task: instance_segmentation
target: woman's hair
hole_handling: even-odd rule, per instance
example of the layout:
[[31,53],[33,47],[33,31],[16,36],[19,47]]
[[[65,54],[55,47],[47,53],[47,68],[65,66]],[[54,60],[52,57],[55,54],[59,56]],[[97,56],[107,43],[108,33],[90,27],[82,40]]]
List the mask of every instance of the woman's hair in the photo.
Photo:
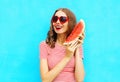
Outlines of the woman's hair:
[[[76,24],[76,18],[72,11],[68,10],[70,9],[64,8],[60,8],[58,9],[57,9],[54,13],[52,17],[56,14],[57,11],[61,11],[65,13],[69,19],[68,22],[68,27],[69,29],[67,31],[67,36],[69,36],[69,35],[73,29]],[[57,39],[57,33],[54,31],[52,22],[52,18],[51,19],[50,31],[49,29],[46,40],[46,43],[52,48],[56,47],[55,46],[55,43]]]

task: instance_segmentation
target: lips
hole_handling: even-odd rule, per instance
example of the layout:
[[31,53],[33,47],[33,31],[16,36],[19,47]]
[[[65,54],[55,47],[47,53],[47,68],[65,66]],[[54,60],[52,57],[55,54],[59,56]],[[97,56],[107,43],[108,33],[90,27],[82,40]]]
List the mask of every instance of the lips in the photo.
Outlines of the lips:
[[55,27],[56,30],[60,30],[62,27],[63,26],[57,25]]

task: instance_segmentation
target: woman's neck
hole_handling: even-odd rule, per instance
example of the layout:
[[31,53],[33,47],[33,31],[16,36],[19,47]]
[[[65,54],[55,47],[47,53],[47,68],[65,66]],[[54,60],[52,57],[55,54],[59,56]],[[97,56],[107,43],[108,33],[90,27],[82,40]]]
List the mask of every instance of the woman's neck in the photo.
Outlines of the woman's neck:
[[58,44],[63,45],[63,43],[64,43],[66,39],[66,35],[64,34],[58,34],[57,37],[57,43],[60,43]]

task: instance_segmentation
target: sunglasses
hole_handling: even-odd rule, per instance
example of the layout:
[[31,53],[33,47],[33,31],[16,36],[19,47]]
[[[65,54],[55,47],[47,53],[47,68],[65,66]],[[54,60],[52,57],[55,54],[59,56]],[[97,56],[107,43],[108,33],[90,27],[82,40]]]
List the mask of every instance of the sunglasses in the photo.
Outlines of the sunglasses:
[[59,20],[61,24],[63,24],[68,21],[68,17],[63,16],[57,17],[59,16],[53,16],[52,18],[52,22],[55,23]]

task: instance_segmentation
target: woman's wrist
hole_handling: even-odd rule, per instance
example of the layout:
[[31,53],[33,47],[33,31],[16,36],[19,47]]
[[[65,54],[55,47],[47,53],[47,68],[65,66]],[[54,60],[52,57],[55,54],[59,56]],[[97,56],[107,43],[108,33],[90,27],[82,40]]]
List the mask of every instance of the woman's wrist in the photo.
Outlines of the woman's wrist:
[[73,53],[66,53],[65,58],[70,60],[73,56]]

